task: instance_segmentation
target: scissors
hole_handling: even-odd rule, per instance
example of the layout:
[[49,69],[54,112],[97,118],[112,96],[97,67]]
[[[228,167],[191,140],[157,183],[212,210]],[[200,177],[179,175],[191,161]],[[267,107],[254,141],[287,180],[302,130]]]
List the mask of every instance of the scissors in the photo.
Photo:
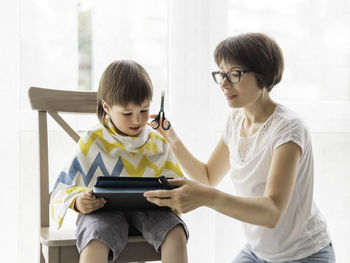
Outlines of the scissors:
[[[161,103],[160,110],[158,115],[151,123],[151,124],[156,123],[156,126],[153,127],[153,129],[157,129],[161,126],[164,130],[166,130],[170,129],[171,125],[169,121],[168,122],[167,126],[164,126],[164,123],[166,119],[165,117],[164,110],[164,102],[165,92],[164,89],[161,93]],[[161,125],[160,123],[161,121]]]

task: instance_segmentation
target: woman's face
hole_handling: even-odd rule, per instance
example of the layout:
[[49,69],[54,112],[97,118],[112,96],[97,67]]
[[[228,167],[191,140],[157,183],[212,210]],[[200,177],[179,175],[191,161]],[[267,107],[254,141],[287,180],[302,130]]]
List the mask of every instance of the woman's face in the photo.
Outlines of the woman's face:
[[[226,77],[221,85],[221,88],[225,96],[229,106],[233,108],[240,108],[245,107],[257,101],[263,91],[258,86],[257,80],[253,72],[248,72],[250,73],[245,73],[241,75],[240,82],[235,84],[230,83]],[[248,70],[250,69],[244,68],[237,64],[233,64],[222,61],[219,67],[220,72],[226,73],[232,70]]]
[[131,136],[135,137],[144,129],[149,119],[149,112],[150,102],[146,99],[141,105],[129,104],[127,106],[113,105],[112,107],[108,106],[103,100],[103,106],[106,112],[110,117],[114,126],[123,134],[121,135]]

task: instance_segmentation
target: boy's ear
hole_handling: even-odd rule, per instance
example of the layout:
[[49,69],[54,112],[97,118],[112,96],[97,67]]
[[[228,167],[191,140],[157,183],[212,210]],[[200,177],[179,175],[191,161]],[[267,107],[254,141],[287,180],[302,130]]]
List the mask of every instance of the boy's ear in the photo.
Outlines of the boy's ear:
[[108,104],[103,100],[102,99],[102,104],[103,108],[107,115],[108,114],[109,114],[110,109],[109,108]]

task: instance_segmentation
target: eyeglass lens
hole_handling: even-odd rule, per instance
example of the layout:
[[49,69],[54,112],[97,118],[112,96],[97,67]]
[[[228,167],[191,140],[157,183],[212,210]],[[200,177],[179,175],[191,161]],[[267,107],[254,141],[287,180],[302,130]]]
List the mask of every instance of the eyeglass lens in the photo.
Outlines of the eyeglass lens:
[[231,71],[225,74],[224,74],[220,72],[216,72],[214,75],[214,79],[218,84],[222,84],[225,76],[228,80],[232,83],[238,83],[240,80],[240,75],[241,75],[239,71]]

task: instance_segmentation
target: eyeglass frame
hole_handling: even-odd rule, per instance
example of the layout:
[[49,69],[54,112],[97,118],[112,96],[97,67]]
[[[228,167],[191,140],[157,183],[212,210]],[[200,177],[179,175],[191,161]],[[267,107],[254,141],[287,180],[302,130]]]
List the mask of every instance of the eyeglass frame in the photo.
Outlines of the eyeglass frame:
[[[215,82],[216,83],[220,85],[224,82],[225,78],[228,80],[229,83],[234,84],[240,83],[241,78],[244,74],[245,73],[254,72],[251,70],[239,70],[235,69],[225,73],[223,73],[219,71],[216,71],[212,72],[212,75]],[[231,73],[232,72],[238,72],[239,76],[239,78],[237,82],[233,82],[228,78],[227,78],[227,74]],[[221,74],[223,78],[222,82],[220,83],[217,82],[215,76],[217,74]]]

